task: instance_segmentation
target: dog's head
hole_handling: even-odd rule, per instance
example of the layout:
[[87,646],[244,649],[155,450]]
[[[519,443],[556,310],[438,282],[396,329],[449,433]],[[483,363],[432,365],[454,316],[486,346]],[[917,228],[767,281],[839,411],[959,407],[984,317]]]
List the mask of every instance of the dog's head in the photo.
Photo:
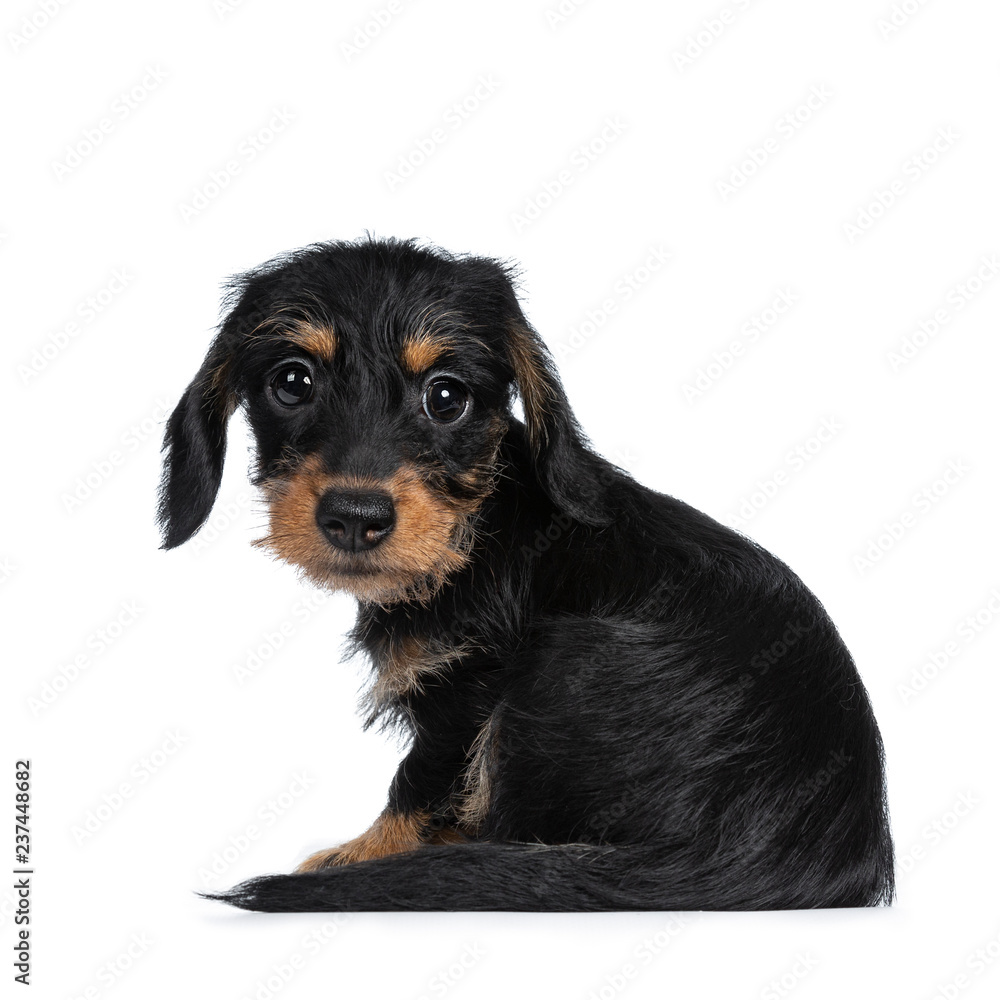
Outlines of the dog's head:
[[579,433],[546,349],[522,315],[507,267],[490,259],[454,256],[405,241],[369,241],[317,245],[268,263],[232,281],[227,314],[201,368],[168,421],[160,511],[166,549],[190,539],[208,517],[221,481],[227,421],[238,405],[243,408],[257,440],[257,482],[268,504],[269,534],[258,543],[302,569],[312,581],[379,604],[426,597],[470,558],[479,509],[494,486],[500,442],[517,421],[510,412],[515,391],[521,396],[534,473],[556,508],[588,524],[602,522],[598,485],[585,472]]

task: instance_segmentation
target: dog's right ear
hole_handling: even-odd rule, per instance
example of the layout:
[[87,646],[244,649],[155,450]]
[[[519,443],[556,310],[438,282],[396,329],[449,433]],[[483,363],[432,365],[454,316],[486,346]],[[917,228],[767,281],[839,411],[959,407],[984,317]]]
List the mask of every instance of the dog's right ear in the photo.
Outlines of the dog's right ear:
[[508,327],[507,348],[524,411],[526,435],[540,484],[558,509],[585,524],[597,527],[610,523],[612,516],[608,509],[606,494],[610,465],[587,447],[548,352],[540,339],[518,310],[518,317]]
[[226,426],[235,404],[231,388],[227,385],[225,360],[217,341],[168,420],[163,447],[165,454],[159,493],[158,518],[163,535],[163,549],[173,548],[188,540],[203,524],[211,511],[221,482],[226,444]]

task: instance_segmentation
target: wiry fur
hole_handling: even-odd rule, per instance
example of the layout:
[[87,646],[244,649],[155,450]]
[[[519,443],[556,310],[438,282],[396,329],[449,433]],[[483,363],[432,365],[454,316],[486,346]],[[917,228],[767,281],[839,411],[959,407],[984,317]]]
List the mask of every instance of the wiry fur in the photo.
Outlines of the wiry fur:
[[[166,548],[182,543],[205,521],[217,491],[229,411],[243,405],[258,440],[259,475],[272,506],[271,550],[296,563],[319,584],[352,590],[360,600],[353,642],[371,657],[376,674],[369,721],[400,725],[411,740],[374,831],[311,862],[320,869],[255,878],[215,897],[252,910],[463,909],[475,910],[746,909],[877,905],[892,901],[894,880],[881,742],[867,695],[848,651],[820,603],[781,560],[678,500],[648,490],[587,448],[544,347],[521,313],[507,268],[492,260],[459,257],[409,242],[369,240],[314,246],[267,264],[234,281],[227,316],[202,369],[169,421],[161,511]],[[398,506],[419,498],[424,520],[400,521],[383,546],[350,558],[329,548],[310,520],[320,485],[345,481],[387,485]],[[302,412],[283,413],[266,399],[268,372],[288,353],[309,358],[317,385],[315,401]],[[471,407],[454,426],[436,427],[419,411],[425,364],[458,377],[470,390]],[[510,410],[515,391],[524,400],[524,424]]]

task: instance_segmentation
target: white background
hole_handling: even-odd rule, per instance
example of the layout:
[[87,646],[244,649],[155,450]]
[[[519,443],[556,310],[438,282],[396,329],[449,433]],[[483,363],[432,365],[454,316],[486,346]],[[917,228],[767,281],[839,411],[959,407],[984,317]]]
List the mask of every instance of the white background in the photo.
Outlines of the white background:
[[[1000,985],[996,656],[1000,639],[996,519],[998,166],[996,6],[984,0],[880,2],[566,3],[561,20],[545,0],[488,5],[432,0],[375,4],[189,0],[168,4],[8,4],[3,17],[4,175],[0,254],[4,277],[2,597],[8,802],[16,757],[33,759],[33,975],[37,995],[48,997],[594,997],[991,997]],[[162,420],[198,367],[217,320],[220,281],[275,254],[316,240],[359,237],[367,230],[520,261],[527,313],[558,356],[570,399],[596,447],[648,483],[741,528],[789,562],[826,604],[856,657],[886,738],[893,825],[900,864],[898,904],[890,910],[761,914],[441,915],[269,916],[238,913],[192,895],[260,872],[289,870],[309,852],[357,835],[380,810],[400,747],[360,727],[354,708],[365,670],[339,657],[354,605],[343,595],[325,601],[250,545],[263,520],[246,484],[246,430],[235,424],[219,509],[197,544],[159,552],[153,514]],[[4,955],[12,955],[12,892],[1,889]],[[782,291],[794,302],[781,317],[763,312]],[[10,819],[3,863],[13,867]]]

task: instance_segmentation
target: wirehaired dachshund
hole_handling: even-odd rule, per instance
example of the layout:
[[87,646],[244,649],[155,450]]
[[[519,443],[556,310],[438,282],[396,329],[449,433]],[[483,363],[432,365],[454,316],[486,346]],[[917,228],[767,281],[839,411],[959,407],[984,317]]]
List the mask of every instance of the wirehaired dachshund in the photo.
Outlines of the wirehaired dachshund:
[[[255,482],[267,504],[268,531],[258,544],[322,588],[348,591],[359,601],[351,643],[372,662],[365,722],[401,729],[409,741],[382,812],[361,836],[307,857],[294,873],[264,875],[212,896],[251,910],[731,910],[871,906],[892,902],[894,879],[881,736],[856,666],[824,608],[789,567],[752,541],[672,497],[649,490],[587,447],[546,348],[521,311],[509,265],[407,241],[370,238],[314,245],[275,259],[230,281],[225,318],[201,368],[168,420],[159,514],[166,549],[183,544],[207,521],[221,481],[229,415],[241,407],[257,441]],[[629,406],[637,419],[655,419],[656,401],[630,398],[626,386],[608,402]]]

